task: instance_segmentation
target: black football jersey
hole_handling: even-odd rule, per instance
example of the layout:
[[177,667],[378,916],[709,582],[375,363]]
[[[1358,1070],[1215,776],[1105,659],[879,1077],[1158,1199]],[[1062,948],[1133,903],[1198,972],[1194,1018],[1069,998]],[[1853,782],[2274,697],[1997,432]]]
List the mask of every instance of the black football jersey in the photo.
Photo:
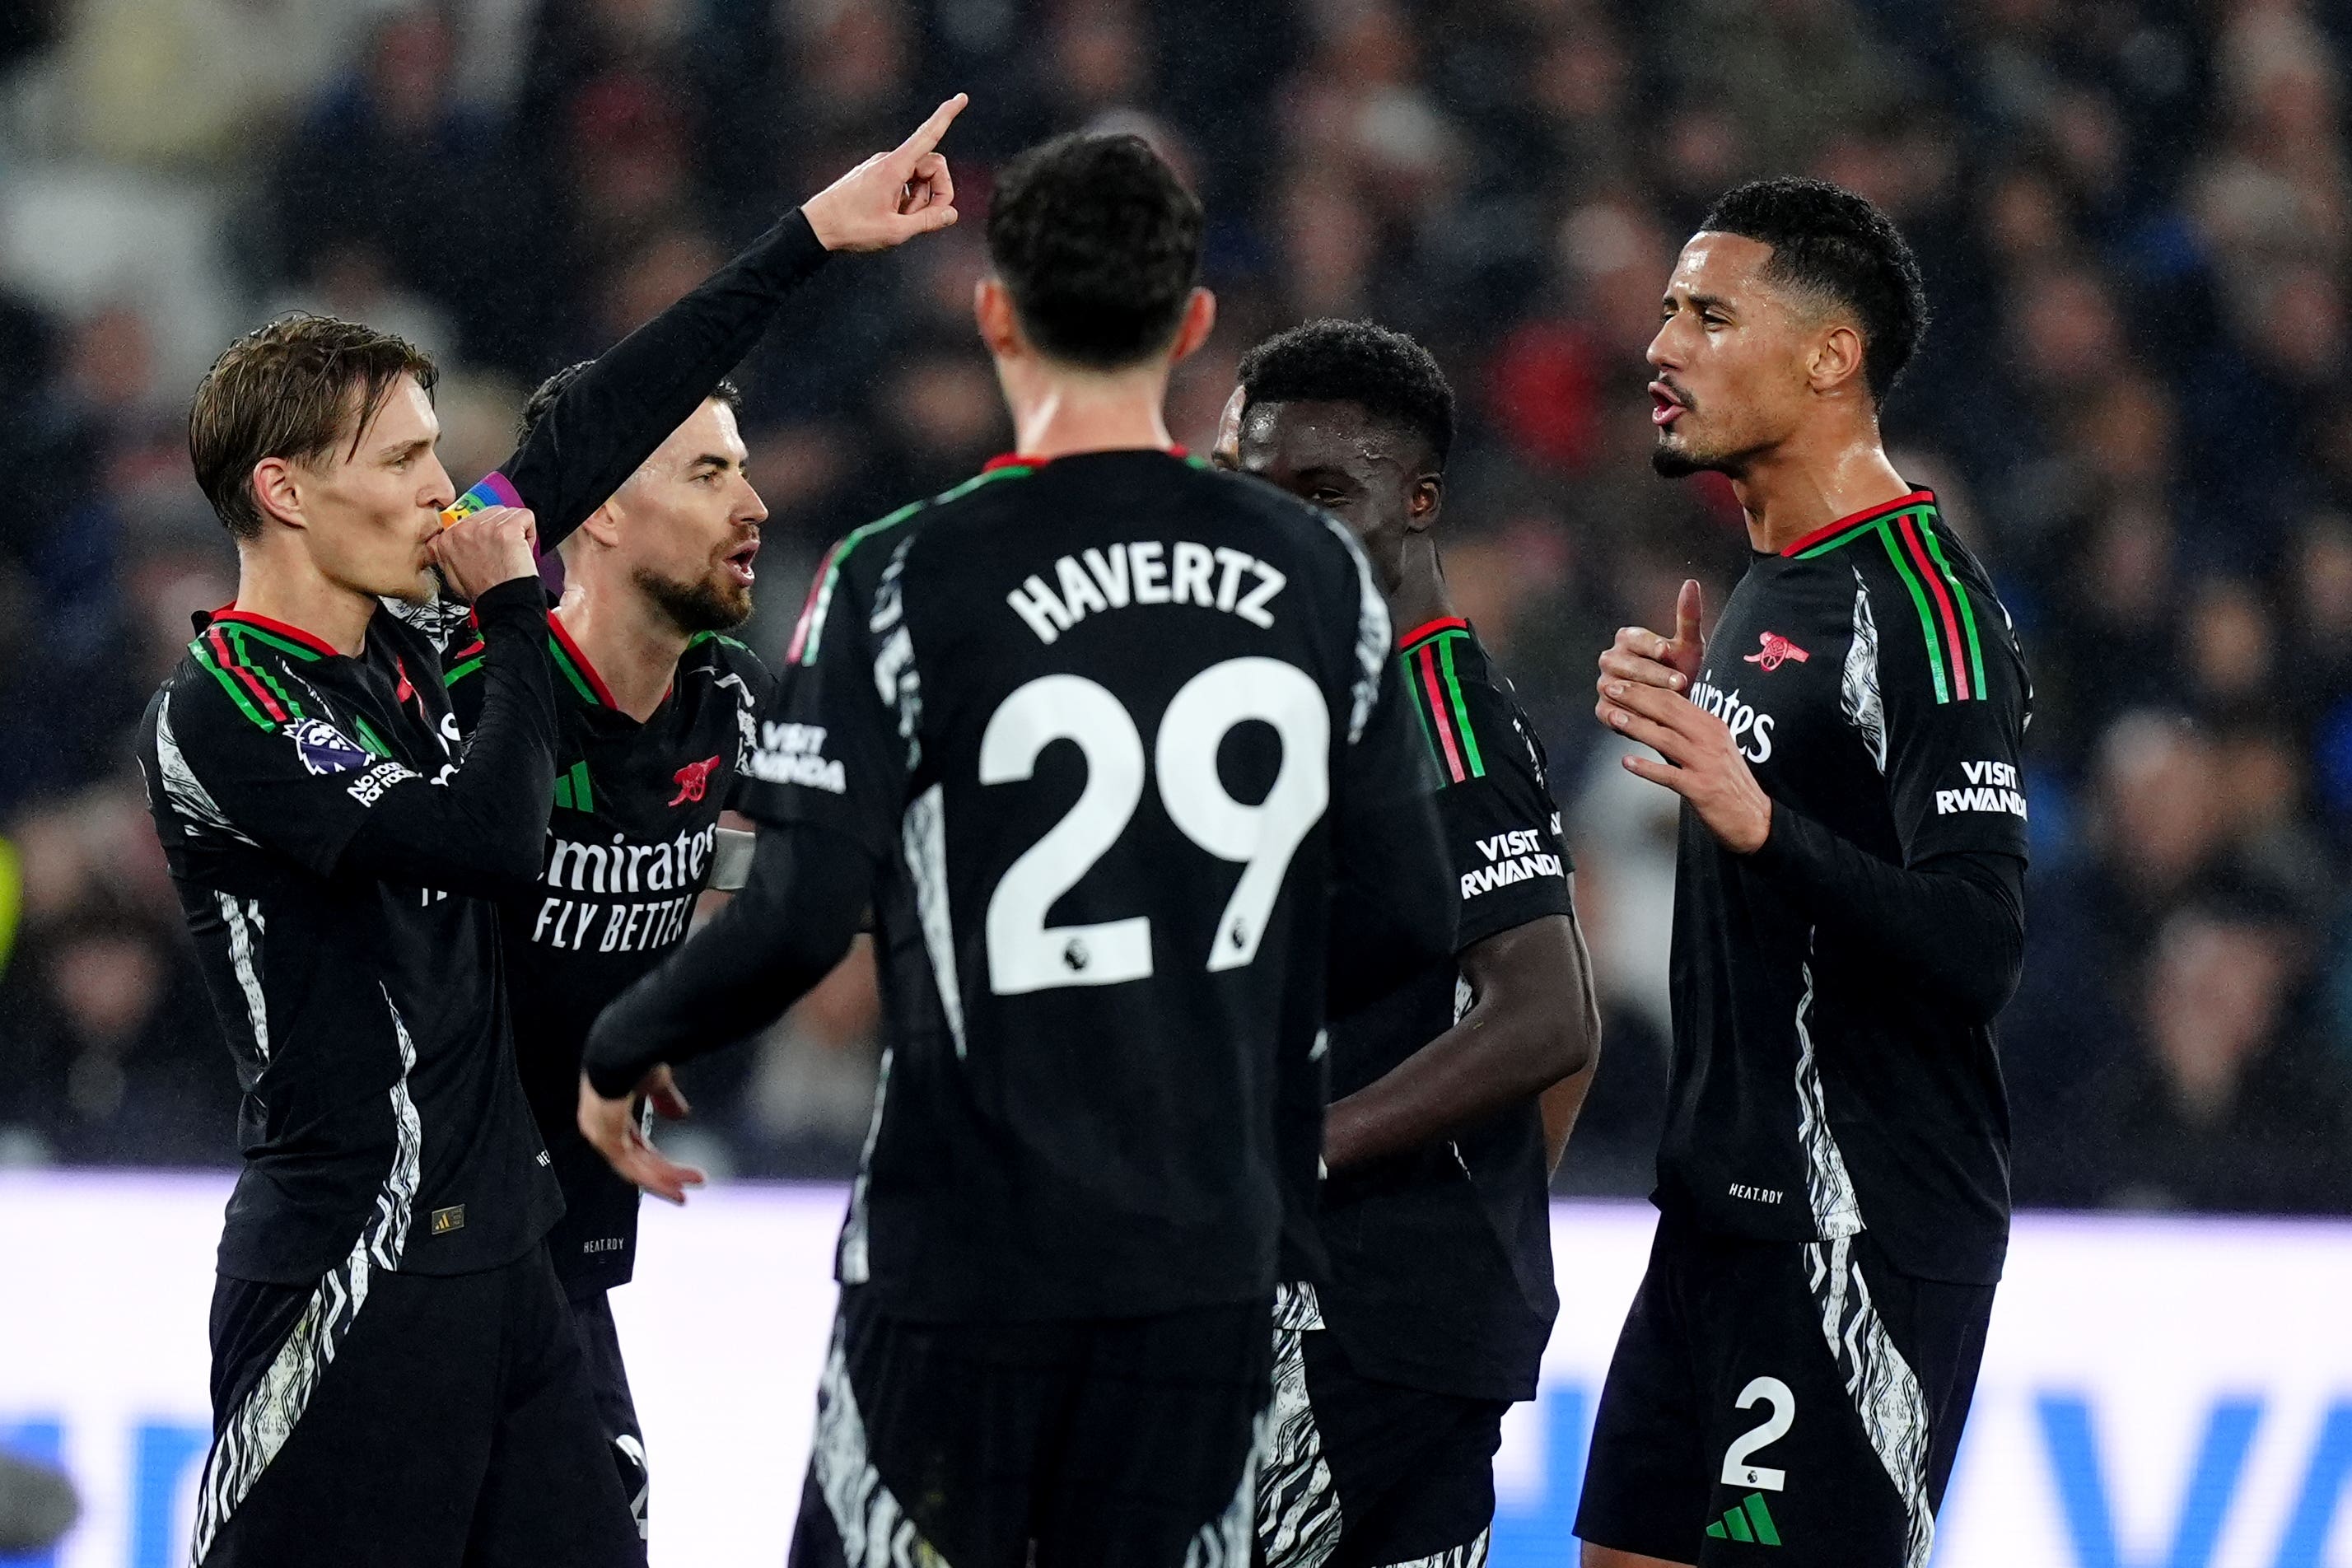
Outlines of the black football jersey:
[[239,1132],[245,1163],[227,1211],[218,1268],[234,1279],[310,1285],[362,1248],[376,1266],[427,1274],[469,1272],[507,1263],[538,1242],[561,1210],[561,1196],[515,1075],[495,909],[488,900],[334,873],[344,847],[389,791],[430,788],[459,758],[459,734],[439,677],[440,648],[432,636],[387,611],[374,615],[356,658],[298,629],[239,611],[215,613],[147,709],[139,746],[152,811],[244,1093]]
[[[1997,1280],[2008,1235],[2007,1108],[1991,1029],[1954,1019],[1882,960],[1811,922],[1768,877],[1723,847],[1685,805],[1681,819],[1671,974],[1675,1042],[1657,1201],[1721,1232],[1770,1238],[1820,1240],[1871,1230],[1898,1268],[1923,1277],[1983,1284]],[[2031,690],[2007,615],[1981,567],[1938,517],[1933,494],[1924,490],[1820,530],[1777,554],[1756,554],[1714,628],[1692,699],[1723,719],[1767,795],[1873,855],[1906,868],[1957,851],[2026,857],[2026,805],[2018,766]]]
[[742,805],[763,821],[824,826],[852,837],[880,859],[875,902],[887,1046],[874,1121],[837,1254],[839,1279],[875,1290],[894,1314],[935,1319],[1134,1316],[1270,1294],[1286,1204],[1311,1207],[1325,1085],[1319,1050],[1334,869],[1394,900],[1451,900],[1449,887],[1391,887],[1378,867],[1335,867],[1335,847],[1380,819],[1433,835],[1421,739],[1401,697],[1386,610],[1358,545],[1341,524],[1270,488],[1168,452],[1129,450],[997,463],[968,484],[849,534],[824,563],[788,653],[779,712],[764,719]]
[[[1549,1176],[1540,1113],[1531,1098],[1439,1144],[1332,1174],[1326,1185],[1320,1220],[1329,1274],[1318,1292],[1325,1326],[1342,1339],[1352,1363],[1368,1376],[1475,1399],[1530,1399],[1558,1306],[1549,1238]],[[1541,745],[1510,688],[1466,622],[1448,616],[1402,636],[1396,659],[1440,786],[1435,804],[1458,882],[1462,949],[1545,916],[1572,913],[1569,857]],[[1387,999],[1330,1024],[1330,1092],[1335,1100],[1374,1082],[1454,1026],[1474,1000],[1458,964],[1433,965]]]
[[[526,1092],[563,1192],[567,1211],[547,1239],[559,1277],[575,1295],[625,1283],[633,1272],[639,1194],[579,1135],[576,1118],[583,1044],[598,1013],[687,934],[697,900],[709,881],[719,817],[751,749],[756,713],[769,689],[766,668],[742,643],[715,633],[699,634],[681,658],[672,688],[643,725],[620,710],[593,667],[551,613],[550,654],[557,675],[560,714],[554,803],[539,883],[500,904],[517,1058]],[[469,733],[480,702],[479,647],[466,647],[451,655],[446,680],[461,731]]]

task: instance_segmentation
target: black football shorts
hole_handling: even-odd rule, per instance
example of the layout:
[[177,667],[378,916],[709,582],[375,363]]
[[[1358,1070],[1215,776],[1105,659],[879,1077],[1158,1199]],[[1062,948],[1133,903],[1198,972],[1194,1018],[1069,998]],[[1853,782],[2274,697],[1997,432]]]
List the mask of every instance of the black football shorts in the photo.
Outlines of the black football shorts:
[[821,1384],[811,1461],[789,1560],[792,1568],[844,1568],[875,1563],[941,1562],[961,1568],[1175,1568],[1192,1562],[1241,1567],[1248,1562],[1259,1435],[1269,1394],[1269,1303],[1212,1307],[1131,1320],[935,1323],[887,1317],[861,1287],[845,1290]]
[[635,1408],[606,1290],[598,1289],[573,1296],[568,1304],[580,1337],[589,1393],[641,1540],[649,1536],[649,1476],[643,1431]]
[[1921,1279],[1891,1270],[1869,1234],[1811,1244],[1714,1237],[1668,1216],[1660,1222],[1646,1275],[1630,1309],[1602,1392],[1576,1527],[1580,1540],[1685,1564],[1769,1563],[1774,1568],[1926,1568],[1939,1506],[1974,1391],[1994,1288]]
[[339,1269],[317,1289],[218,1279],[212,1310],[215,1441],[200,1485],[194,1563],[201,1568],[281,1568],[293,1563],[333,1563],[344,1568],[642,1568],[646,1556],[589,1391],[579,1340],[543,1247],[499,1269],[446,1277]]
[[1478,1568],[1486,1560],[1495,1507],[1492,1465],[1508,1403],[1422,1390],[1363,1377],[1352,1368],[1336,1335],[1323,1329],[1311,1288],[1286,1287],[1277,1296],[1275,1328],[1275,1394],[1267,1454],[1260,1477],[1256,1527],[1264,1568]]

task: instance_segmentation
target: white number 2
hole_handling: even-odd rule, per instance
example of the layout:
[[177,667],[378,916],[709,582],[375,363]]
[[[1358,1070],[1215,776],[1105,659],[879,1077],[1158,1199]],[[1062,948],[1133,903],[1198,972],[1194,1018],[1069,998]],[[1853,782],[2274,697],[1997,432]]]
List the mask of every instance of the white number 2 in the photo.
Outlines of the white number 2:
[[1785,1471],[1780,1468],[1748,1466],[1748,1458],[1787,1434],[1794,1422],[1795,1405],[1794,1394],[1783,1381],[1769,1376],[1759,1376],[1747,1384],[1735,1402],[1738,1409],[1747,1410],[1760,1402],[1769,1404],[1771,1412],[1762,1423],[1734,1440],[1726,1452],[1721,1475],[1722,1484],[1752,1489],[1779,1491],[1785,1489]]
[[[1220,919],[1205,966],[1213,973],[1252,963],[1292,855],[1328,805],[1328,715],[1322,692],[1304,671],[1276,659],[1242,657],[1202,669],[1178,691],[1162,719],[1154,756],[1161,800],[1177,828],[1208,853],[1245,868]],[[1071,810],[1011,866],[990,899],[985,924],[992,992],[1008,995],[1062,986],[1109,984],[1147,978],[1153,973],[1148,916],[1061,928],[1045,925],[1047,912],[1119,838],[1140,802],[1146,768],[1142,737],[1126,709],[1109,690],[1083,676],[1058,674],[1038,678],[1013,692],[992,716],[981,742],[980,781],[989,784],[1029,779],[1045,745],[1064,738],[1076,743],[1087,761],[1087,783]],[[1235,725],[1254,720],[1268,723],[1282,742],[1278,773],[1265,800],[1253,805],[1234,799],[1217,773],[1219,746]]]

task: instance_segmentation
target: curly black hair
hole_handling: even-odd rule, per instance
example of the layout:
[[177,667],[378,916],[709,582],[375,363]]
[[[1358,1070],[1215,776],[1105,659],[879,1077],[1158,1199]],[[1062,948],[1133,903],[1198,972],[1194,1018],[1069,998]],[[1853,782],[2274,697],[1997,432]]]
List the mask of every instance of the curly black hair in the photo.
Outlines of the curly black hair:
[[[519,442],[527,440],[559,396],[595,362],[583,361],[561,369],[547,377],[528,398],[517,420],[516,437]],[[731,380],[721,379],[708,396],[726,404],[740,418],[744,402],[740,389]]]
[[1700,224],[1700,230],[1738,235],[1772,247],[1767,276],[1839,302],[1856,313],[1864,340],[1865,377],[1874,398],[1883,403],[1920,345],[1929,322],[1929,310],[1919,266],[1910,247],[1889,216],[1868,199],[1822,180],[1786,175],[1743,184],[1720,196]]
[[1094,369],[1117,370],[1146,359],[1170,343],[1200,275],[1204,220],[1201,204],[1143,139],[1132,134],[1071,133],[1035,145],[1015,157],[997,177],[985,226],[992,268],[1009,289],[1022,326],[1037,347],[1055,359]]
[[1413,338],[1368,321],[1323,319],[1302,323],[1265,341],[1244,354],[1237,373],[1248,405],[1261,402],[1322,401],[1353,403],[1377,417],[1394,422],[1423,439],[1441,471],[1448,457],[1454,431],[1454,395],[1444,373],[1432,354]]

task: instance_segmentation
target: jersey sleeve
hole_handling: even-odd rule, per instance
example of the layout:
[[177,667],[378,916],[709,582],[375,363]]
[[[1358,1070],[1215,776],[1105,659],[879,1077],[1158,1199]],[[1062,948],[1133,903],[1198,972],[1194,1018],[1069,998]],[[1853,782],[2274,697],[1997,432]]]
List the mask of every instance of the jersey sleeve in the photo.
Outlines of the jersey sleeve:
[[1884,772],[1892,815],[1906,867],[1953,852],[1990,852],[2027,858],[2027,834],[2021,754],[2031,692],[2006,613],[1979,569],[1939,528],[1914,525],[1891,537],[1886,568],[1865,576],[1845,679],[1845,704]]
[[[770,704],[758,718],[758,736],[734,795],[736,808],[763,824],[814,824],[846,834],[879,858],[894,852],[905,801],[909,739],[903,735],[895,700],[898,674],[911,668],[911,651],[894,593],[886,616],[874,613],[870,595],[838,567],[837,552],[821,566]],[[887,684],[895,700],[887,705],[881,693]]]
[[[1450,720],[1476,747],[1477,770],[1444,782],[1434,803],[1462,900],[1457,942],[1462,948],[1546,916],[1573,913],[1568,874],[1573,868],[1563,837],[1561,816],[1543,781],[1539,753],[1518,716],[1490,687],[1464,681],[1455,691],[1438,692],[1451,712],[1423,711],[1424,734],[1434,735],[1430,726]],[[1415,706],[1428,710],[1432,696],[1426,689],[1414,692]]]
[[528,506],[536,515],[541,552],[551,551],[612,493],[702,402],[758,342],[788,294],[819,268],[828,254],[798,208],[693,290],[605,353],[561,394],[510,458],[462,496],[452,510],[462,513],[493,505]]
[[266,670],[198,639],[195,658],[208,679],[175,685],[158,720],[158,763],[170,799],[201,804],[196,816],[290,858],[321,878],[332,875],[346,847],[389,791],[403,787],[429,787],[412,768],[373,753],[341,725],[325,717],[294,714]]

